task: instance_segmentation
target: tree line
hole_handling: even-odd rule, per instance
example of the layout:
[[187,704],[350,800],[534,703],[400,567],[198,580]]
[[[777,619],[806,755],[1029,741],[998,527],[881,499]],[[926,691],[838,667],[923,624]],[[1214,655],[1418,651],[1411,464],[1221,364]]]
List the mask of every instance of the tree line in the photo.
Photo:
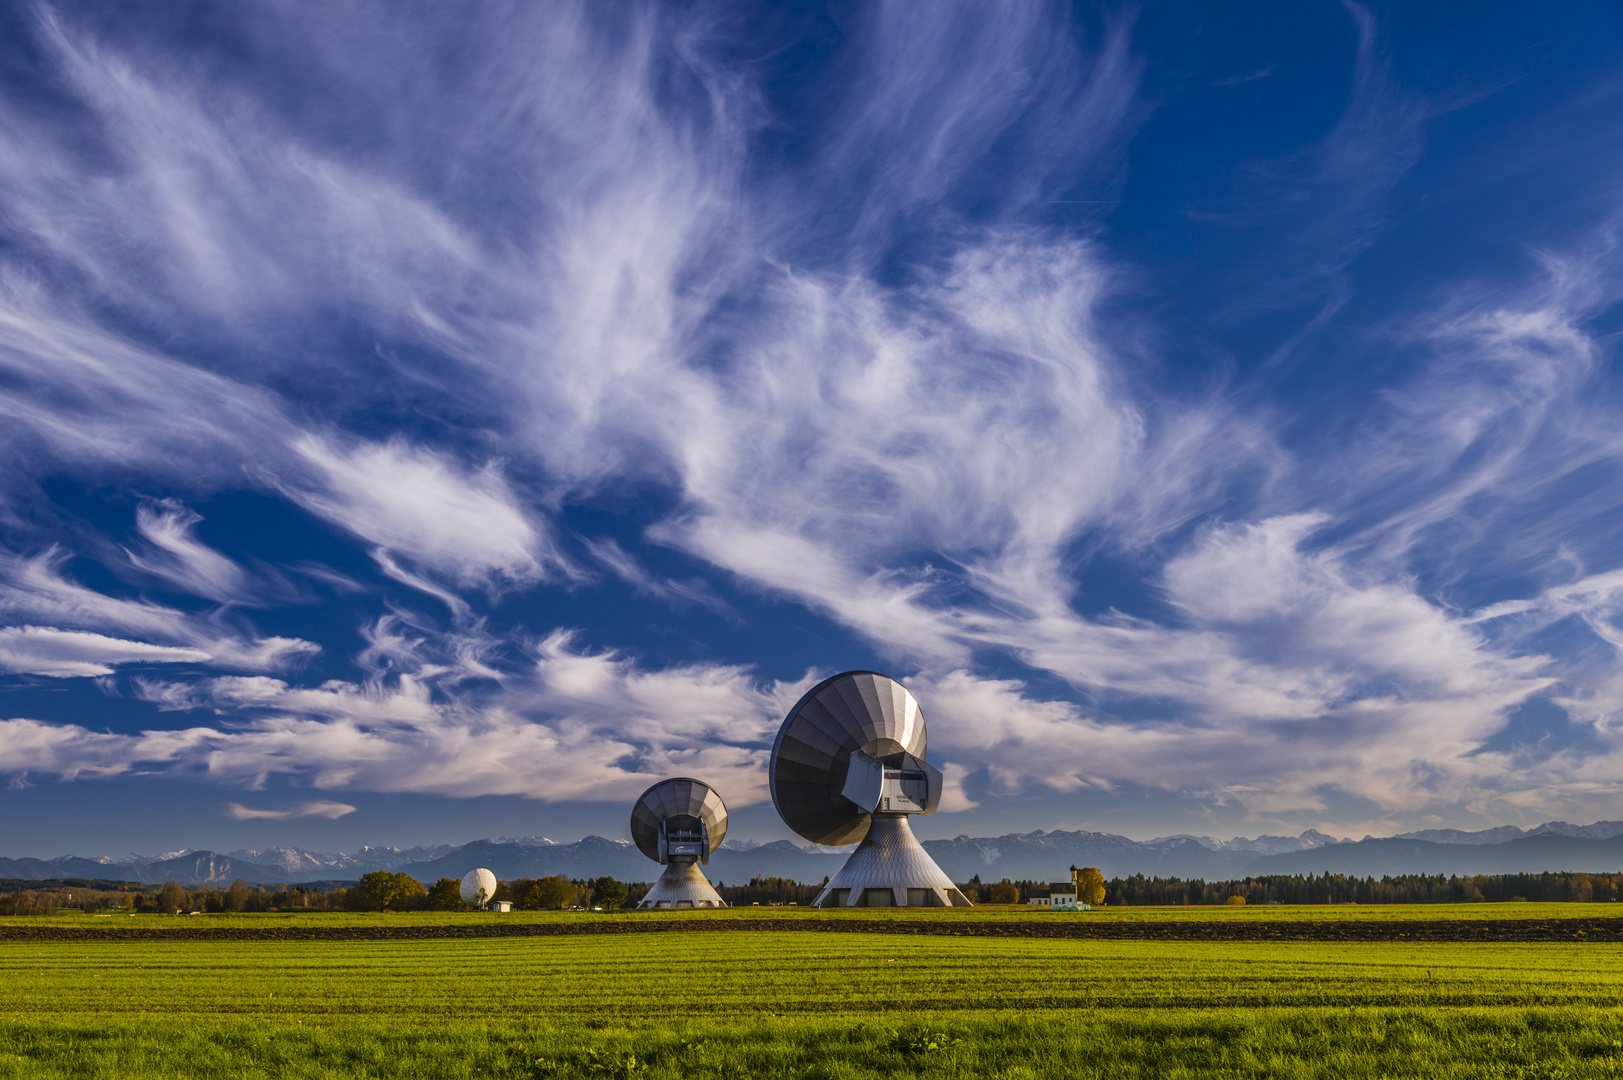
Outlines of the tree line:
[[[460,898],[461,879],[444,877],[425,887],[417,878],[403,872],[375,871],[362,876],[353,888],[333,890],[327,897],[330,905],[338,910],[381,912],[432,911],[461,911],[474,910]],[[647,886],[626,884],[608,875],[591,879],[571,879],[559,874],[535,879],[521,878],[499,881],[490,902],[507,902],[516,910],[619,909],[646,894]]]
[[[49,915],[65,909],[97,913],[227,913],[347,911],[359,912],[472,911],[460,898],[460,879],[445,877],[427,886],[405,872],[374,871],[348,887],[324,888],[308,885],[250,885],[240,878],[226,887],[196,886],[188,888],[170,880],[159,887],[108,881],[0,882],[0,915]],[[511,902],[515,910],[616,910],[635,908],[651,887],[648,883],[625,883],[610,876],[582,879],[554,876],[500,880],[491,900]],[[730,905],[810,903],[822,889],[822,884],[802,884],[786,878],[758,877],[743,885],[718,884],[718,891]]]
[[0,894],[0,915],[49,915],[63,909],[77,909],[89,913],[173,913],[179,911],[222,912],[341,909],[342,889],[324,892],[311,886],[250,887],[240,878],[226,888],[196,887],[189,889],[171,881],[159,886],[124,885],[115,887],[52,882],[42,887],[15,888]]
[[[625,883],[608,876],[580,880],[555,875],[534,879],[499,880],[491,901],[507,901],[517,910],[550,910],[583,909],[616,910],[635,907],[652,887],[647,883]],[[339,906],[353,911],[462,910],[459,879],[443,878],[426,888],[407,874],[381,871],[366,875],[346,895]],[[719,895],[731,906],[782,904],[809,905],[822,890],[824,884],[803,884],[788,878],[757,876],[744,885],[715,884]]]
[[[1117,905],[1175,905],[1360,903],[1385,904],[1495,902],[1605,902],[1623,899],[1623,873],[1550,872],[1489,875],[1391,875],[1378,878],[1339,874],[1255,876],[1224,881],[1153,877],[1137,874],[1105,881],[1095,868],[1081,870],[1083,902]],[[978,875],[958,887],[977,904],[1026,904],[1034,895],[1047,894],[1051,882],[1030,880],[982,882]]]
[[1496,902],[1505,901],[1568,902],[1612,902],[1623,896],[1623,873],[1547,872],[1491,875],[1435,875],[1413,874],[1361,878],[1344,874],[1259,876],[1227,881],[1150,877],[1140,874],[1107,882],[1105,903],[1113,905],[1225,904],[1237,897],[1247,904],[1270,903],[1295,904],[1336,903],[1387,904]]
[[[1105,882],[1095,869],[1085,868],[1083,884],[1101,891],[1106,905],[1316,904],[1321,903],[1397,904],[1507,901],[1602,902],[1623,899],[1623,873],[1567,873],[1480,875],[1403,875],[1362,878],[1341,874],[1259,876],[1220,881],[1134,875]],[[428,887],[404,872],[373,871],[352,886],[324,889],[309,885],[248,885],[240,878],[227,887],[133,886],[111,881],[0,882],[0,915],[50,915],[67,908],[97,913],[360,911],[465,911],[458,878],[441,878]],[[651,886],[608,878],[576,879],[555,875],[499,881],[493,900],[508,901],[518,910],[633,909]],[[810,904],[824,886],[759,875],[743,885],[717,884],[717,891],[730,906]],[[1024,904],[1050,882],[1016,881],[982,882],[977,875],[958,887],[976,904]]]
[[772,905],[789,905],[808,906],[814,901],[827,882],[826,877],[823,884],[803,884],[789,878],[757,876],[744,885],[727,885],[718,881],[715,887],[719,895],[729,906]]
[[[88,913],[173,914],[196,911],[204,913],[353,911],[357,912],[452,911],[473,910],[460,897],[460,878],[441,878],[428,887],[404,872],[378,871],[366,874],[353,886],[322,889],[311,885],[249,885],[241,877],[224,888],[205,886],[185,887],[172,880],[159,886],[107,881],[0,882],[0,915],[51,915],[59,911],[78,909]],[[609,876],[582,880],[552,876],[499,882],[492,900],[509,901],[517,910],[561,910],[571,908],[618,909],[636,904],[647,892],[649,885],[623,883]]]

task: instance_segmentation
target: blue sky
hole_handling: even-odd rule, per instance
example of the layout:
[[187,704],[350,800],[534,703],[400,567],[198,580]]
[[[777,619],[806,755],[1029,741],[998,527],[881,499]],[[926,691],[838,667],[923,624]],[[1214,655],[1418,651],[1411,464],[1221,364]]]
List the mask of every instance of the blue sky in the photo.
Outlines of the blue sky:
[[7,855],[110,854],[177,846],[416,844],[494,835],[622,836],[631,799],[666,774],[702,776],[729,799],[737,836],[784,837],[766,792],[766,756],[783,711],[813,679],[854,666],[892,672],[919,696],[950,791],[924,836],[1084,827],[1127,833],[1375,832],[1623,817],[1623,403],[1616,363],[1623,318],[1623,18],[1616,5],[1066,4],[407,4],[11,4],[0,18],[0,812]]

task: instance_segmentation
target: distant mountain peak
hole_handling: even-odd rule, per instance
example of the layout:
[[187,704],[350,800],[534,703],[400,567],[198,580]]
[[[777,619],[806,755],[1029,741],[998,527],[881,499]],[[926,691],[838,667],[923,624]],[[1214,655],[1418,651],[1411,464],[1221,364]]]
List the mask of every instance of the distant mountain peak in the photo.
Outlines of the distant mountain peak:
[[1253,839],[1238,837],[1225,841],[1216,840],[1208,836],[1198,836],[1183,834],[1156,838],[1142,843],[1152,848],[1163,849],[1181,843],[1191,842],[1212,851],[1235,852],[1250,852],[1258,854],[1278,854],[1310,849],[1328,844],[1341,843],[1339,839],[1309,828],[1296,836],[1282,836],[1260,835]]
[[176,851],[166,852],[150,856],[132,852],[119,862],[126,864],[147,865],[152,863],[165,861],[191,854],[198,849],[185,848]]

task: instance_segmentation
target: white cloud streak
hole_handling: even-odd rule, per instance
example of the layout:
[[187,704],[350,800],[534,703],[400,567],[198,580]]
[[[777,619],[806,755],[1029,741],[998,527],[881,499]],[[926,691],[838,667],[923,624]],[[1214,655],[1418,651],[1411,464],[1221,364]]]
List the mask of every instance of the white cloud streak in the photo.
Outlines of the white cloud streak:
[[736,614],[702,580],[682,581],[659,578],[644,568],[612,538],[594,539],[583,538],[582,543],[595,558],[638,594],[659,598],[676,605],[695,604],[705,607],[725,616],[736,618]]
[[356,811],[356,806],[328,800],[302,802],[288,809],[278,810],[250,808],[239,803],[227,803],[228,815],[236,820],[290,820],[313,817],[335,820]]
[[18,674],[33,674],[59,678],[110,675],[118,664],[207,663],[213,659],[209,653],[193,648],[159,646],[80,631],[65,631],[49,627],[23,626],[0,628],[0,671]]
[[72,581],[63,572],[67,554],[55,548],[30,558],[0,551],[0,619],[40,625],[14,630],[21,637],[44,649],[44,633],[57,636],[61,648],[78,647],[93,649],[92,639],[98,638],[113,650],[113,639],[100,636],[102,631],[138,635],[153,643],[117,642],[123,653],[106,652],[103,661],[87,660],[93,666],[134,661],[139,650],[147,649],[151,662],[200,661],[214,666],[256,671],[278,670],[295,665],[319,652],[319,646],[301,639],[278,636],[260,637],[213,616],[192,614],[146,601],[113,598]]
[[527,515],[493,463],[475,472],[464,472],[442,455],[400,443],[360,445],[345,451],[313,436],[304,436],[293,447],[321,475],[321,486],[313,490],[293,489],[289,494],[304,506],[388,552],[409,559],[462,585],[476,585],[495,577],[513,583],[534,583],[548,567],[570,570],[570,564],[543,539],[544,529]]

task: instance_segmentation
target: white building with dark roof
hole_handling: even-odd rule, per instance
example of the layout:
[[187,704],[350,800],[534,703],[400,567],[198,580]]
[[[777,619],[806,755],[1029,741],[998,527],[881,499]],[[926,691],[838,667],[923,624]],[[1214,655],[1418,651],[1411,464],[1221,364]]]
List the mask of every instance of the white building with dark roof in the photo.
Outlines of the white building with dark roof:
[[1046,887],[1040,886],[1033,887],[1028,900],[1029,905],[1050,906],[1077,903],[1077,891],[1073,882],[1051,882]]

